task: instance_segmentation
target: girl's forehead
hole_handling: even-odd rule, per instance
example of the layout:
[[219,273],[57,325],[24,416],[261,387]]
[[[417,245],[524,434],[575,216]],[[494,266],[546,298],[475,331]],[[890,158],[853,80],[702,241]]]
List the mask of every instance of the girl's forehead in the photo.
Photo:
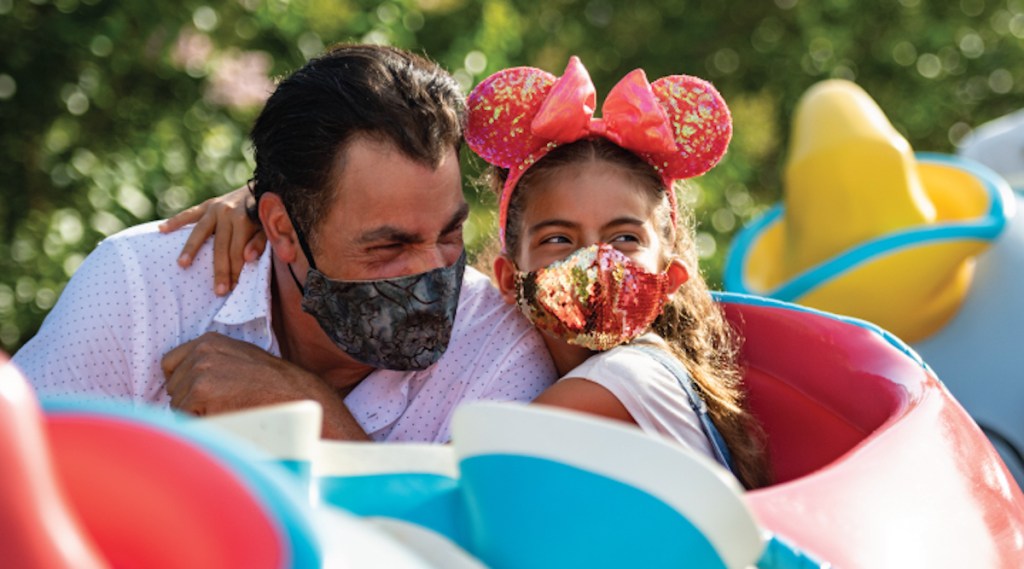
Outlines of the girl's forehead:
[[570,210],[587,209],[613,209],[626,207],[631,210],[641,210],[651,215],[660,202],[660,191],[650,187],[649,181],[626,168],[613,163],[596,161],[558,166],[547,171],[530,183],[523,196],[527,212],[557,208]]

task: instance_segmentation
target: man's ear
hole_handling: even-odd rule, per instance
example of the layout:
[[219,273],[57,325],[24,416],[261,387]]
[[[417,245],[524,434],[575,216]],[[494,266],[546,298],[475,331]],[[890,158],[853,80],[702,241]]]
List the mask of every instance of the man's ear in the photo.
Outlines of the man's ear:
[[260,221],[268,240],[275,254],[284,262],[291,263],[302,257],[299,242],[293,225],[280,196],[272,192],[267,192],[260,197],[257,210]]
[[670,262],[666,270],[668,277],[669,287],[667,292],[669,296],[673,294],[690,278],[690,273],[688,268],[682,260],[678,258],[673,258]]
[[516,302],[515,279],[516,268],[512,260],[503,254],[495,258],[494,263],[494,273],[498,288],[504,300],[509,304],[513,304]]

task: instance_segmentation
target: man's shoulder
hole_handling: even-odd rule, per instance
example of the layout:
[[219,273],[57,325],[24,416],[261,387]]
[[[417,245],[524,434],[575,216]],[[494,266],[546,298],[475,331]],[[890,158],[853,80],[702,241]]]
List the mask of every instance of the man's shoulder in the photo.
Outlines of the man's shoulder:
[[156,303],[177,306],[189,305],[190,309],[206,312],[217,309],[225,300],[214,293],[212,247],[208,244],[202,247],[190,267],[182,268],[177,261],[190,230],[186,228],[169,234],[159,233],[157,221],[128,228],[104,239],[87,257],[71,278],[62,296],[80,299],[76,302],[92,302],[99,298],[116,299],[131,299],[149,304]]
[[103,239],[100,245],[112,246],[150,251],[157,253],[165,251],[174,251],[176,246],[179,252],[189,234],[188,228],[166,234],[159,232],[159,226],[161,222],[157,220],[136,225],[124,229]]
[[[159,221],[153,221],[129,227],[102,239],[90,253],[89,257],[102,257],[117,256],[126,260],[135,258],[157,262],[157,257],[171,255],[172,263],[184,244],[188,231],[180,231],[175,233],[184,233],[185,237],[172,233],[167,235],[160,233],[158,229]],[[91,261],[87,258],[87,264]]]
[[500,295],[488,276],[471,266],[467,266],[464,271],[462,288],[463,292],[468,292],[471,296],[480,295],[492,295],[496,298],[500,299]]
[[457,315],[464,324],[479,326],[486,325],[490,322],[499,320],[511,313],[517,313],[515,306],[507,303],[488,277],[479,271],[471,267],[467,267],[464,274]]
[[497,290],[488,277],[473,267],[467,265],[463,276],[460,297],[459,309],[461,310],[463,304],[474,303],[493,305],[501,301],[501,297]]
[[209,282],[212,289],[212,247],[204,245],[194,259],[191,267],[183,271],[176,262],[190,233],[191,226],[166,234],[160,232],[158,228],[160,221],[152,221],[127,228],[104,239],[89,256],[92,257],[117,257],[121,263],[130,266],[130,270],[147,278],[174,273],[176,278],[185,280],[198,279]]
[[488,277],[476,270],[467,268],[451,341],[445,357],[449,359],[469,358],[474,361],[491,360],[487,365],[500,365],[504,359],[524,357],[533,358],[545,349],[537,331],[513,304],[508,303],[491,283]]

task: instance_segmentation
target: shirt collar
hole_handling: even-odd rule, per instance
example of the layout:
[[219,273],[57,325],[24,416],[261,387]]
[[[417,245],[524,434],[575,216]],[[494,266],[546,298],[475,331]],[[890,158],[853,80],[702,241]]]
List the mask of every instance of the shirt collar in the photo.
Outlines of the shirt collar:
[[348,395],[345,399],[346,406],[366,433],[376,440],[386,435],[385,429],[395,423],[404,414],[410,403],[410,393],[411,385],[422,372],[402,371],[377,369],[364,378]]
[[269,320],[271,301],[271,283],[272,251],[269,243],[256,263],[245,263],[242,270],[236,288],[230,292],[221,308],[214,317],[213,321],[227,325],[241,325],[261,318]]

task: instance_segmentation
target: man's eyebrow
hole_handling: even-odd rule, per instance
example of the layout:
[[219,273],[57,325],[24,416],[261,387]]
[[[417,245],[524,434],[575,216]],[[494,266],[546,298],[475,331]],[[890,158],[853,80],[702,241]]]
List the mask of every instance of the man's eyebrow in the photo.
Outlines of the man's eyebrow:
[[[370,243],[389,242],[408,244],[421,243],[425,241],[423,236],[415,233],[411,233],[389,225],[385,225],[364,232],[357,239],[357,243],[364,244]],[[463,203],[442,230],[442,235],[450,232],[459,227],[469,217],[469,207],[467,203]]]
[[414,243],[418,243],[423,241],[422,236],[404,231],[395,227],[385,225],[362,233],[355,242],[363,244],[383,242]]
[[463,202],[459,208],[452,217],[446,226],[442,229],[441,234],[442,235],[446,234],[456,229],[468,219],[470,210],[468,203]]

